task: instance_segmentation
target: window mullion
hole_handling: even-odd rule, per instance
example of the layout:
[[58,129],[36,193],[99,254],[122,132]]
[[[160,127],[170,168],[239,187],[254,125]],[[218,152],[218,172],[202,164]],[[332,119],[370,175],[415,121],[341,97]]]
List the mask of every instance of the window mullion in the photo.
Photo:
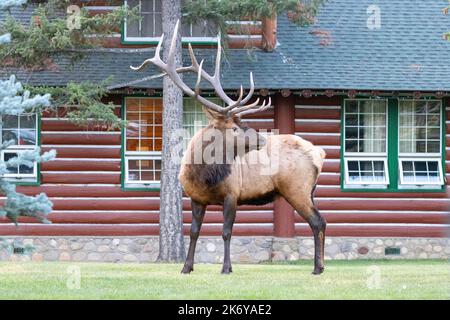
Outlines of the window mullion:
[[389,177],[389,181],[388,190],[398,190],[398,155],[399,139],[398,132],[399,124],[398,103],[398,99],[388,99],[388,108],[387,112],[388,120],[387,132],[386,130],[388,144],[387,147],[388,173]]

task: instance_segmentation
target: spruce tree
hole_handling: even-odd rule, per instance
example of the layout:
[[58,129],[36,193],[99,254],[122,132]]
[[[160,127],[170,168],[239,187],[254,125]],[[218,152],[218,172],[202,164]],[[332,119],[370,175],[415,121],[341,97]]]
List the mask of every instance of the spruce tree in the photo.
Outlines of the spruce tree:
[[[34,196],[27,196],[16,191],[16,185],[5,177],[11,168],[16,168],[21,166],[32,167],[36,163],[47,161],[55,157],[56,153],[54,150],[40,155],[40,148],[37,147],[33,150],[29,150],[18,153],[16,157],[10,158],[6,161],[0,157],[0,192],[4,195],[5,199],[0,208],[0,217],[4,216],[8,218],[16,224],[19,216],[25,216],[34,217],[43,222],[49,222],[45,217],[52,209],[52,203],[44,193]],[[16,116],[26,113],[38,113],[42,111],[42,108],[50,106],[50,95],[48,94],[31,96],[29,91],[24,90],[20,82],[17,82],[13,74],[9,80],[0,81],[0,127],[2,123],[3,116],[11,115]],[[0,10],[6,10],[13,6],[23,5],[27,0],[3,0],[0,4]],[[0,36],[0,45],[7,43],[11,40],[11,34],[5,34]],[[6,149],[12,145],[14,141],[3,141],[0,145],[0,152]]]
[[[50,160],[55,157],[56,152],[52,150],[41,155],[39,146],[32,150],[20,152],[17,157],[10,158],[6,161],[0,157],[0,191],[5,197],[4,203],[0,207],[0,216],[5,216],[16,223],[19,216],[24,216],[35,217],[44,222],[48,222],[44,217],[52,210],[52,203],[44,193],[34,196],[27,196],[16,191],[16,185],[4,176],[12,168],[16,168],[22,166],[32,167],[36,161],[38,163]],[[50,94],[38,95],[31,97],[29,91],[24,91],[21,83],[16,81],[15,76],[11,76],[9,80],[0,81],[0,120],[4,115],[11,115],[15,116],[26,113],[39,113],[43,107],[50,107]],[[3,141],[0,145],[0,152],[6,149],[13,144],[13,140]]]

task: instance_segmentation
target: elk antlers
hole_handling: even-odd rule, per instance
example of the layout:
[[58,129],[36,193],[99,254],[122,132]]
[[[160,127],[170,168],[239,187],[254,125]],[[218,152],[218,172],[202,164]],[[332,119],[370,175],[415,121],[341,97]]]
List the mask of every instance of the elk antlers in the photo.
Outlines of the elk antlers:
[[[147,65],[152,64],[164,71],[169,77],[184,93],[200,102],[204,106],[214,111],[226,116],[240,116],[265,110],[271,106],[271,101],[270,96],[267,105],[265,101],[259,106],[259,98],[253,103],[246,105],[251,98],[254,92],[254,84],[252,71],[250,74],[250,92],[243,98],[243,88],[241,84],[239,98],[235,101],[225,93],[222,87],[220,80],[221,52],[221,46],[220,35],[218,35],[218,46],[215,64],[215,70],[212,76],[202,69],[203,59],[199,64],[196,58],[191,45],[189,43],[189,53],[191,61],[191,66],[176,68],[175,63],[175,54],[176,40],[178,35],[179,23],[179,19],[176,24],[170,46],[167,63],[162,60],[160,56],[161,47],[164,39],[164,34],[162,35],[156,48],[154,57],[146,60],[138,67],[129,66],[136,71],[144,69]],[[221,98],[227,106],[224,107],[208,100],[200,95],[200,85],[202,78],[212,85],[217,96]],[[197,74],[197,81],[195,86],[195,90],[190,89],[182,80],[179,73],[193,72]]]

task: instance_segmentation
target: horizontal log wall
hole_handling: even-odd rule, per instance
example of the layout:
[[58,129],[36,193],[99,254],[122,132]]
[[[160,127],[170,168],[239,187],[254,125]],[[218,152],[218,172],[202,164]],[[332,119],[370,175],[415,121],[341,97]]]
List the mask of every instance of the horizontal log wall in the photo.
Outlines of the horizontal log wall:
[[[52,224],[43,226],[35,218],[20,218],[18,229],[5,218],[0,218],[0,235],[88,235],[92,236],[137,235],[158,235],[159,212],[159,192],[133,191],[123,191],[121,187],[121,132],[116,130],[110,131],[92,124],[89,129],[75,125],[63,117],[65,113],[62,109],[56,113],[45,113],[42,118],[42,130],[41,135],[42,147],[44,151],[53,149],[57,150],[57,156],[54,161],[43,163],[41,169],[41,186],[20,186],[17,190],[29,195],[34,195],[44,191],[54,203],[54,210],[48,217]],[[262,206],[239,206],[234,233],[242,235],[271,235],[273,228],[273,204]],[[202,235],[220,235],[223,221],[221,206],[209,206],[202,230]],[[248,116],[244,119],[252,128],[271,130],[274,126],[272,108],[262,113]],[[190,200],[185,197],[183,203],[185,229],[187,233],[192,220]],[[111,101],[117,105],[116,114],[120,114],[121,96],[111,96]]]
[[[159,192],[123,191],[120,186],[121,162],[120,132],[93,126],[88,131],[52,114],[45,114],[42,120],[42,141],[44,150],[57,149],[57,160],[42,164],[41,175],[42,186],[20,186],[18,190],[30,195],[44,192],[54,201],[54,210],[48,217],[54,224],[43,225],[30,218],[20,220],[18,229],[5,219],[0,219],[0,235],[70,235],[109,236],[156,235],[158,231]],[[341,192],[340,187],[340,98],[295,98],[295,130],[296,134],[324,148],[327,155],[315,194],[316,203],[328,222],[327,236],[373,236],[445,237],[450,218],[450,194],[422,192],[415,193]],[[234,235],[274,235],[274,204],[262,206],[239,206]],[[202,230],[202,235],[220,235],[223,218],[220,206],[210,206]],[[248,116],[243,120],[254,128],[269,130],[275,128],[273,108],[264,112]],[[448,141],[450,137],[450,102],[446,100],[446,137],[447,141],[446,156],[447,184],[449,183],[450,149]],[[309,226],[296,214],[294,231],[296,235],[310,235]],[[183,210],[186,233],[191,222],[189,199],[184,198]],[[111,100],[119,106],[121,98],[116,96]]]
[[[415,193],[351,192],[342,192],[340,186],[340,145],[341,107],[340,97],[328,98],[320,97],[297,98],[295,116],[295,130],[297,135],[320,146],[326,151],[327,155],[315,194],[315,201],[319,209],[328,221],[327,236],[367,236],[446,237],[448,233],[448,226],[450,222],[450,198],[448,193],[419,192]],[[449,184],[450,152],[449,144],[450,132],[450,102],[446,100],[446,133],[447,147],[446,152],[447,184]],[[310,235],[309,227],[304,220],[297,215],[295,230],[297,235]]]

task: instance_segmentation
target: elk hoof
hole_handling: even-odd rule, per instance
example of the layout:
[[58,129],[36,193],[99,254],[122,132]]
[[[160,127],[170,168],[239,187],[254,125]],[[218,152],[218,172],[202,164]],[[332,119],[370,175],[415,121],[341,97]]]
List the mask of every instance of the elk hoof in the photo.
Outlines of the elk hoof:
[[193,271],[193,267],[191,266],[187,266],[185,265],[182,270],[181,273],[184,274],[189,274]]
[[319,267],[321,268],[315,268],[313,272],[311,273],[314,275],[319,275],[323,273],[324,269],[324,267]]

